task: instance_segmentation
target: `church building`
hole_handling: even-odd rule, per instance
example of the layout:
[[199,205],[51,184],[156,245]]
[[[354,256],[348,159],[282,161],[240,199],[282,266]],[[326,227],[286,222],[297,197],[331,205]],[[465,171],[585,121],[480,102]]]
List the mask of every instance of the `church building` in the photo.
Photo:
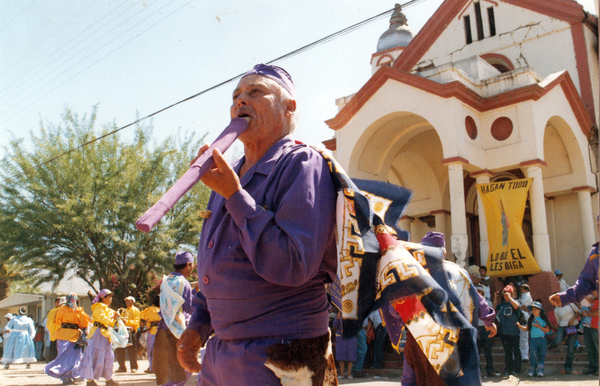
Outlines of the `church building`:
[[414,195],[399,226],[411,232],[411,241],[418,241],[429,231],[444,232],[447,244],[447,258],[464,266],[489,264],[489,245],[486,219],[476,184],[532,178],[522,226],[525,238],[541,271],[529,279],[541,283],[553,278],[553,270],[560,269],[569,285],[575,282],[593,243],[597,242],[596,219],[598,212],[598,155],[599,89],[598,18],[584,11],[583,6],[572,0],[445,0],[417,35],[412,34],[399,4],[392,13],[389,29],[382,34],[371,60],[372,76],[355,94],[337,99],[338,114],[326,122],[334,132],[334,138],[324,142],[351,177],[384,181],[411,189]]

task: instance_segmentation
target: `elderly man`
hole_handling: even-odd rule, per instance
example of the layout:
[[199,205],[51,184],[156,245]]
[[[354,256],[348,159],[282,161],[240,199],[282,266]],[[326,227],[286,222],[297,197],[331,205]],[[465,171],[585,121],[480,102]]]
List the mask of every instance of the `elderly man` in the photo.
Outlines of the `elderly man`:
[[122,311],[121,318],[127,328],[130,335],[129,345],[125,348],[119,348],[115,349],[115,354],[120,367],[114,373],[123,373],[127,372],[125,356],[127,355],[129,359],[132,373],[136,373],[138,369],[137,356],[137,350],[136,331],[138,330],[140,323],[140,310],[135,305],[135,299],[133,296],[129,296],[124,299],[126,304],[126,309]]
[[[327,385],[336,383],[334,359],[329,350],[330,340],[328,329],[329,306],[324,285],[334,280],[336,268],[336,254],[334,234],[336,192],[330,172],[322,156],[310,147],[295,142],[292,136],[296,111],[295,88],[289,74],[278,66],[258,65],[243,76],[234,91],[230,117],[249,117],[249,127],[239,138],[244,146],[244,156],[229,166],[218,150],[212,151],[216,167],[201,179],[213,191],[207,205],[211,215],[205,220],[200,237],[198,256],[199,291],[194,300],[194,312],[187,328],[180,340],[178,355],[180,362],[189,371],[201,371],[198,385],[263,385],[300,384]],[[205,342],[207,346],[202,366],[197,362],[197,352]],[[216,336],[206,342],[212,331]],[[209,147],[204,145],[199,155]]]

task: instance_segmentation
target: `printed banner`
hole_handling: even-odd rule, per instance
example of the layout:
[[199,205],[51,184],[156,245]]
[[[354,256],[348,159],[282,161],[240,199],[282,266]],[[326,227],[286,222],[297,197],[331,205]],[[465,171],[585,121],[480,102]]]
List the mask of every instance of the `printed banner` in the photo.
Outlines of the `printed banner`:
[[488,275],[492,277],[504,277],[539,273],[540,269],[527,244],[522,228],[522,222],[526,204],[527,195],[532,179],[524,179],[489,183],[485,184],[478,184],[477,188],[483,204],[487,221],[489,248],[489,256],[487,264]]

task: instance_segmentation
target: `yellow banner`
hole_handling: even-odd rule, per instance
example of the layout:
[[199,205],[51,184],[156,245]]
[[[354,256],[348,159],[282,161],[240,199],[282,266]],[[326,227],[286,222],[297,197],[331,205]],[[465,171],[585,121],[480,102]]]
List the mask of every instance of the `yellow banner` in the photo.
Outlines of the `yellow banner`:
[[489,248],[489,256],[487,264],[488,275],[492,277],[501,277],[534,274],[541,271],[526,242],[522,228],[522,222],[526,204],[527,195],[532,179],[524,179],[489,183],[485,184],[478,184],[477,188],[483,204],[487,221]]

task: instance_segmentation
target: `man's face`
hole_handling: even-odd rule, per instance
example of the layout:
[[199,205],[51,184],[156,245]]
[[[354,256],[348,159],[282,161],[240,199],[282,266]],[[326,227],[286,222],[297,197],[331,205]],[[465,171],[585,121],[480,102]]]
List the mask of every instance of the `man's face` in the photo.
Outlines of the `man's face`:
[[471,280],[472,281],[474,285],[476,285],[480,283],[480,278],[479,276],[474,274],[470,274]]
[[274,80],[258,75],[249,75],[241,79],[233,93],[233,100],[230,110],[231,118],[247,116],[251,118],[248,129],[238,137],[244,144],[261,143],[272,144],[289,133],[289,116],[295,109],[295,101],[291,100],[286,103],[282,97],[283,90]]
[[481,268],[480,268],[479,272],[480,272],[481,277],[483,277],[487,276],[487,271],[485,269]]
[[58,299],[56,299],[54,304],[56,309],[58,307],[59,307],[60,300]]
[[129,308],[134,305],[134,301],[129,299],[126,299],[125,301],[127,309],[128,308]]

